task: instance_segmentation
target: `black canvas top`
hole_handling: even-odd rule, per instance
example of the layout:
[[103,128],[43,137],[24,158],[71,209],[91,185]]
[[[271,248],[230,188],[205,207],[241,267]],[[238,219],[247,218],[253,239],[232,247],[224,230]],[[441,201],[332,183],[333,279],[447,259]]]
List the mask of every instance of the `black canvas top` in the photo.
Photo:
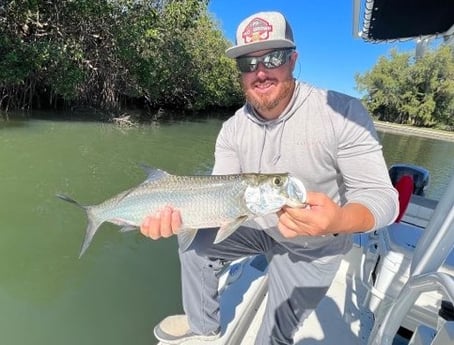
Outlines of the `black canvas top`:
[[364,12],[362,37],[366,40],[377,41],[412,38],[430,35],[441,35],[451,28],[454,24],[454,0],[366,0]]

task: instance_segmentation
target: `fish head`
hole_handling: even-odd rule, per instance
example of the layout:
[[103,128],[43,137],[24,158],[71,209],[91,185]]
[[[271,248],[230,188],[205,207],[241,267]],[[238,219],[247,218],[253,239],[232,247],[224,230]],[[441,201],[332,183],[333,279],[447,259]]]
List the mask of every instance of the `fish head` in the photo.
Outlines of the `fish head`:
[[287,174],[254,174],[250,180],[248,186],[245,191],[244,196],[245,203],[247,207],[253,214],[258,216],[276,212],[280,210],[285,205],[292,207],[304,207],[306,200],[306,190],[303,183],[298,179]]

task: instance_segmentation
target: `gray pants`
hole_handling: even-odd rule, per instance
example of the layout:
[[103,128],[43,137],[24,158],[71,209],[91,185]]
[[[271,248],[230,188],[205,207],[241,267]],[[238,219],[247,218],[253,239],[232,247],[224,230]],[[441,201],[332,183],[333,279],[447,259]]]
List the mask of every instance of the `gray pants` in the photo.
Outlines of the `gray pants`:
[[[217,231],[213,229],[200,229],[196,238],[187,251],[179,253],[181,265],[183,304],[184,310],[189,319],[191,330],[202,335],[220,329],[220,321],[218,291],[218,278],[216,274],[222,266],[224,260],[231,261],[243,257],[258,254],[265,254],[269,264],[268,269],[268,298],[264,318],[255,342],[258,345],[293,344],[293,336],[298,327],[325,295],[338,269],[343,253],[320,257],[314,256],[314,250],[307,249],[307,254],[301,254],[301,248],[297,251],[298,255],[262,231],[246,227],[241,227],[231,236],[217,245],[212,244]],[[315,250],[320,254],[323,250]]]

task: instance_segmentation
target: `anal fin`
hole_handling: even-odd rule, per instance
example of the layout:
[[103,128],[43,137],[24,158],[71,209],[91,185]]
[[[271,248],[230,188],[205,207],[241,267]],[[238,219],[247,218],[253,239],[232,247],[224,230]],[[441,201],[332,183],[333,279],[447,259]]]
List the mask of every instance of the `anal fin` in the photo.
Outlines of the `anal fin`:
[[186,251],[189,247],[193,241],[197,233],[198,229],[193,229],[189,228],[191,229],[181,229],[178,233],[178,240],[179,246],[182,251]]

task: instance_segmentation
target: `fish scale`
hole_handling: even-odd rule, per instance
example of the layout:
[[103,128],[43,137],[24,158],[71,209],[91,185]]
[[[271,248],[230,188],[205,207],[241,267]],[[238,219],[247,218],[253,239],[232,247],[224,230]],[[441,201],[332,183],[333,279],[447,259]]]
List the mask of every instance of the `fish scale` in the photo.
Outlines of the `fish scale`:
[[259,216],[278,211],[282,206],[287,205],[294,207],[304,206],[306,193],[303,183],[287,174],[247,174],[225,175],[195,176],[184,176],[172,175],[158,169],[147,168],[149,175],[146,181],[136,187],[120,193],[113,197],[97,205],[83,206],[68,196],[57,194],[60,198],[82,207],[87,212],[88,222],[85,236],[80,255],[87,249],[94,235],[103,222],[109,222],[123,226],[123,230],[137,229],[148,215],[157,213],[166,206],[170,206],[181,211],[182,227],[178,233],[181,250],[187,249],[193,240],[199,228],[220,227],[214,243],[218,243],[228,237],[246,220]]
[[[241,182],[240,176],[231,177],[227,183],[219,184],[220,179],[213,176],[204,178],[185,176],[173,176],[153,183],[145,183],[129,193],[126,197],[118,201],[113,199],[92,208],[93,213],[99,214],[99,218],[106,220],[110,218],[128,219],[129,224],[139,226],[143,218],[143,213],[154,214],[170,203],[175,208],[181,209],[184,222],[183,226],[188,228],[217,226],[221,216],[223,221],[234,219],[248,211],[244,203],[237,203],[247,186]],[[152,191],[153,200],[150,200],[150,191]]]

